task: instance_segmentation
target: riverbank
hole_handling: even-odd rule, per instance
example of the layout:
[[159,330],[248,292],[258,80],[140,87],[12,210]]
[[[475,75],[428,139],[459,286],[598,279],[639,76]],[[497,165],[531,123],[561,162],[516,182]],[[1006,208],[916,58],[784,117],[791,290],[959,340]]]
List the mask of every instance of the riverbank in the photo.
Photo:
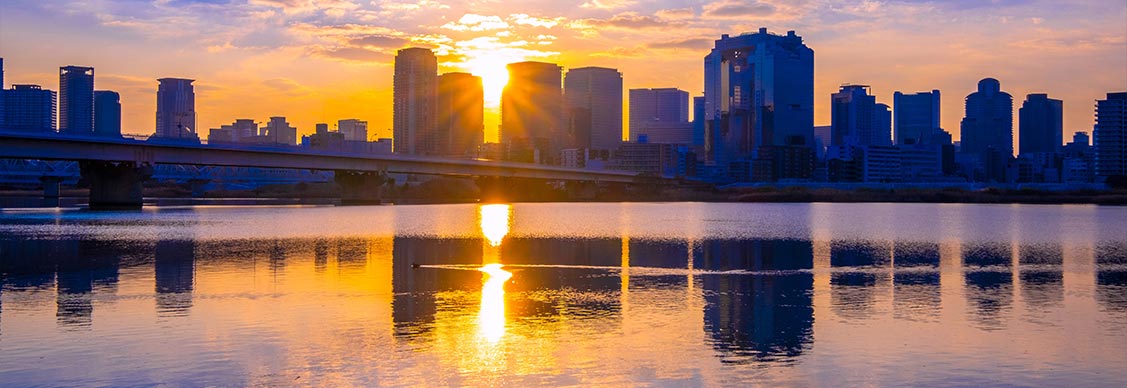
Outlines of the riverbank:
[[1127,205],[1127,190],[1089,190],[1067,191],[1046,191],[1026,189],[1010,190],[989,188],[981,190],[968,190],[956,188],[932,189],[882,189],[866,188],[847,190],[825,188],[811,189],[800,187],[775,188],[770,186],[757,188],[737,188],[724,190],[731,202],[846,202],[947,203],[970,203],[993,204],[1007,203],[1026,204],[1072,204]]

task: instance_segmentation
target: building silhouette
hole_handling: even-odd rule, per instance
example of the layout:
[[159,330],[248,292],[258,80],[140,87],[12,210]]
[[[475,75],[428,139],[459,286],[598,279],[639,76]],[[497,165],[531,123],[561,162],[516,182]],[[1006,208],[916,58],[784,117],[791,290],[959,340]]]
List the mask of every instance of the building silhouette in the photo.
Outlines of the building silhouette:
[[622,74],[616,69],[596,67],[583,67],[569,70],[564,79],[564,94],[570,142],[569,146],[576,148],[584,148],[608,150],[616,148],[622,142],[623,128],[622,112],[623,92],[623,83]]
[[56,92],[49,90],[43,89],[38,85],[28,85],[14,84],[11,89],[3,90],[4,116],[2,121],[4,130],[27,132],[54,132],[56,127]]
[[121,109],[120,96],[117,92],[101,90],[94,92],[94,135],[101,137],[121,137]]
[[[368,122],[356,119],[345,119],[341,120],[338,120],[338,132],[342,134],[345,141],[368,141]],[[327,132],[327,124],[325,129]]]
[[695,96],[692,101],[693,105],[693,128],[692,145],[698,147],[703,147],[705,143],[705,124],[706,120],[705,115],[705,100],[704,96]]
[[76,135],[90,135],[94,133],[94,71],[92,67],[66,66],[59,69],[59,132],[63,134]]
[[431,50],[424,48],[406,48],[398,51],[395,60],[393,94],[393,142],[394,152],[405,154],[434,154],[438,140],[434,138],[437,78],[437,59]]
[[271,118],[261,130],[261,135],[265,137],[268,143],[278,144],[282,145],[293,146],[297,144],[297,129],[289,124],[285,117],[276,116]]
[[566,124],[564,119],[563,94],[561,86],[561,67],[551,63],[530,61],[508,64],[509,80],[502,93],[500,141],[508,146],[508,160],[549,164],[556,164],[559,151],[567,143]]
[[1054,153],[1059,151],[1063,143],[1063,116],[1062,101],[1048,98],[1048,94],[1029,94],[1019,110],[1019,154],[1044,153]]
[[692,140],[693,125],[690,121],[688,101],[689,97],[687,92],[673,88],[656,88],[652,89],[630,89],[630,141],[637,141],[641,136],[645,136],[646,141],[654,143],[679,144],[690,144]]
[[484,141],[484,95],[482,78],[468,73],[455,72],[444,74],[438,77],[437,96],[437,119],[435,134],[438,138],[440,154],[449,156],[466,157],[473,156]]
[[707,161],[722,164],[727,161],[752,158],[760,146],[800,146],[809,147],[813,146],[814,64],[814,53],[793,30],[782,36],[768,33],[765,27],[757,32],[736,36],[722,35],[705,59],[705,102],[706,132],[705,145]]
[[932,142],[933,138],[942,131],[940,123],[941,103],[939,90],[933,90],[929,92],[920,92],[912,94],[904,94],[898,91],[894,93],[893,100],[894,117],[893,128],[896,145],[902,145],[928,143]]
[[159,83],[157,97],[156,128],[154,137],[161,139],[191,141],[198,141],[198,136],[196,131],[197,119],[195,108],[194,80],[175,78],[160,78]]
[[891,112],[887,105],[877,103],[875,96],[869,94],[869,85],[843,85],[838,93],[833,94],[831,100],[831,145],[841,145],[845,144],[867,146],[872,145],[881,146],[892,145],[891,134]]
[[4,75],[4,67],[3,58],[0,58],[0,130],[4,130],[6,128],[5,115],[5,105],[6,85]]
[[1013,155],[1013,100],[1011,95],[1000,90],[1000,82],[992,78],[985,78],[978,83],[978,90],[966,97],[965,108],[965,116],[961,123],[961,151],[965,163],[973,173],[975,180],[991,180],[1000,182],[1005,180],[1005,167],[1008,161]]
[[1096,175],[1101,178],[1116,176],[1127,176],[1127,92],[1118,92],[1116,93],[1108,93],[1106,99],[1097,101],[1096,110],[1096,121],[1093,137],[1095,152]]

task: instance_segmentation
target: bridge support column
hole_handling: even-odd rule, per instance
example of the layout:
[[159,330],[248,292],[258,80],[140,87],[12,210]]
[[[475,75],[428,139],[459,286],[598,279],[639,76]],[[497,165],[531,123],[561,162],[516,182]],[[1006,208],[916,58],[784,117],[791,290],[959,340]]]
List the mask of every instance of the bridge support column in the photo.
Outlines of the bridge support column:
[[43,198],[60,198],[60,183],[65,178],[56,176],[41,176],[40,180],[43,186]]
[[191,196],[194,198],[202,198],[206,193],[205,185],[206,185],[212,181],[209,179],[191,179],[188,181],[191,192]]
[[377,172],[364,172],[356,171],[338,170],[334,172],[334,179],[341,189],[341,205],[369,205],[382,203],[381,192],[384,185],[391,181],[385,173]]
[[89,210],[107,210],[140,209],[143,203],[143,182],[153,174],[152,166],[145,164],[140,166],[135,162],[81,161],[80,166],[82,178],[90,185],[89,202]]

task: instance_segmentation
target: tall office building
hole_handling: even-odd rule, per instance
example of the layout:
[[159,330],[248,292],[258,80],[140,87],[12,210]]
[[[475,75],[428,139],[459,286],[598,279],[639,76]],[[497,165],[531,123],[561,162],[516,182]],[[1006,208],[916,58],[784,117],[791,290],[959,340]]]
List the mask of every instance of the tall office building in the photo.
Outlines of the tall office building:
[[1096,110],[1096,121],[1093,138],[1095,153],[1096,175],[1103,178],[1114,176],[1127,176],[1127,92],[1119,92],[1117,93],[1108,93],[1106,99],[1097,101]]
[[561,85],[561,67],[555,64],[529,61],[506,65],[510,78],[502,93],[500,141],[509,147],[509,160],[554,164],[562,147],[567,144],[566,123],[564,115],[563,96]]
[[702,96],[693,97],[693,126],[692,145],[700,147],[704,145],[705,137],[705,98]]
[[791,145],[813,147],[814,53],[793,30],[782,36],[768,33],[766,28],[761,28],[758,32],[732,37],[726,34],[716,41],[711,53],[705,57],[705,113],[707,120],[705,145],[707,158],[711,161],[745,159],[750,158],[762,146],[782,146]]
[[461,157],[473,156],[484,141],[484,95],[482,78],[466,73],[455,72],[444,74],[438,77],[437,100],[437,120],[435,133],[441,141],[440,150],[442,155]]
[[293,146],[297,144],[297,129],[289,124],[284,117],[271,117],[270,119],[262,129],[262,134],[269,142],[282,145]]
[[121,137],[121,109],[120,96],[117,92],[100,90],[94,92],[94,135],[101,137]]
[[866,85],[843,85],[838,93],[834,93],[831,98],[831,145],[848,145],[871,146],[891,145],[891,113],[887,105],[877,103],[875,96],[870,94],[870,88]]
[[424,48],[406,48],[398,51],[395,60],[393,94],[393,142],[394,152],[406,154],[434,154],[439,142],[433,135],[435,125],[437,74],[437,59],[431,50]]
[[564,79],[564,97],[566,101],[566,112],[572,147],[611,150],[617,148],[622,141],[623,126],[622,113],[623,83],[622,74],[615,69],[596,67],[569,69]]
[[54,132],[56,123],[56,92],[49,90],[43,89],[38,85],[20,85],[16,84],[10,89],[3,91],[4,95],[4,129],[13,131],[36,132]]
[[920,92],[912,94],[904,94],[898,91],[894,93],[893,103],[894,117],[893,129],[896,145],[902,145],[928,143],[941,131],[940,116],[941,103],[939,90],[933,90],[929,92]]
[[998,80],[991,78],[986,78],[979,82],[977,91],[967,96],[965,104],[965,116],[961,123],[961,153],[978,155],[991,148],[1005,156],[1012,156],[1013,152],[1012,129],[1013,125],[1013,100],[1011,95],[1000,90],[1000,84]]
[[60,67],[59,76],[59,132],[63,134],[80,135],[92,135],[94,131],[94,69],[90,67],[70,66]]
[[345,141],[368,141],[368,122],[356,119],[346,119],[342,120],[338,120],[338,132],[342,134]]
[[1042,153],[1051,153],[1059,151],[1063,144],[1063,104],[1061,100],[1047,98],[1047,94],[1029,94],[1019,110],[1019,154]]
[[160,78],[157,95],[156,128],[154,137],[169,140],[175,140],[198,141],[197,128],[197,117],[195,109],[195,98],[193,84],[194,80],[174,78]]
[[686,123],[690,121],[689,110],[689,97],[688,92],[673,88],[655,88],[651,89],[630,89],[629,94],[629,119],[631,139],[636,138],[635,133],[641,133],[644,129],[652,124],[665,125],[672,123]]
[[0,131],[4,130],[6,126],[5,117],[5,104],[4,100],[6,93],[6,89],[4,79],[4,67],[3,58],[0,58]]

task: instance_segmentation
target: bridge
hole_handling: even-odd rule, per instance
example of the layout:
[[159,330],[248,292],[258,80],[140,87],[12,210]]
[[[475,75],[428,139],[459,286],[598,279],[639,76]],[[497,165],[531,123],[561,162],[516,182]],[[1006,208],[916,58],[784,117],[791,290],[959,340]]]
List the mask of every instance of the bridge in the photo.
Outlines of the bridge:
[[[345,154],[283,148],[243,148],[231,146],[67,136],[51,134],[0,133],[0,158],[79,161],[83,178],[90,184],[90,208],[139,208],[142,204],[142,183],[152,172],[152,166],[158,164],[209,166],[253,167],[333,171],[346,199],[359,199],[387,181],[386,174],[391,173],[491,178],[518,178],[561,181],[633,183],[639,178],[635,172],[589,170],[521,163],[390,154]],[[49,184],[50,177],[45,177],[45,184]]]

